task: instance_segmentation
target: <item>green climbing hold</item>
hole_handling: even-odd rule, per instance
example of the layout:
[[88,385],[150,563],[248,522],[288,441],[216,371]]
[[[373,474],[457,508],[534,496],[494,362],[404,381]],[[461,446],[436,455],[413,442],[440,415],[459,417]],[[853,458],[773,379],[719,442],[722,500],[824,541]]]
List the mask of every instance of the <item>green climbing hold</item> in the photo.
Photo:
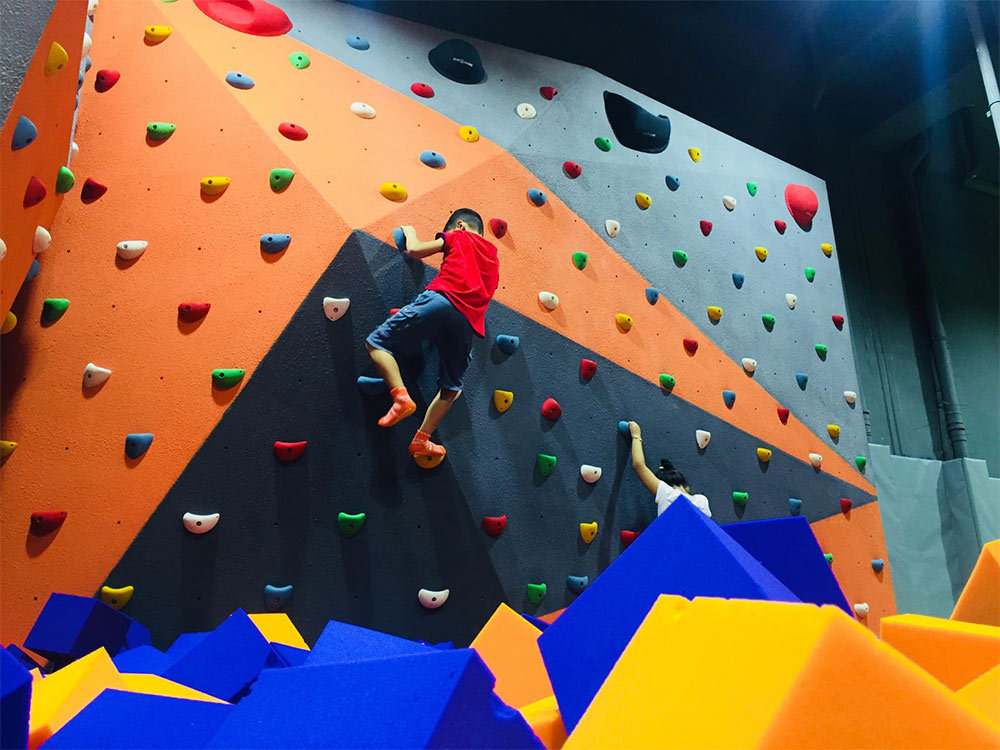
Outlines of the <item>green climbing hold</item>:
[[539,584],[528,583],[526,587],[527,597],[531,604],[537,606],[545,598],[547,591],[547,586],[545,583]]
[[816,273],[815,268],[809,267],[804,267],[804,273],[806,278],[808,282],[812,283],[815,277]]
[[574,252],[572,255],[572,260],[574,264],[579,270],[583,270],[586,266],[588,261],[588,254],[584,252]]
[[54,322],[61,318],[67,309],[70,303],[68,299],[50,298],[43,301],[42,319],[46,322]]
[[310,66],[310,59],[306,54],[299,52],[295,52],[290,55],[289,58],[290,63],[297,69],[304,69]]
[[64,167],[60,167],[56,182],[55,190],[57,194],[63,194],[69,191],[75,184],[75,177],[72,172],[68,167],[62,166]]
[[544,454],[538,454],[537,459],[537,468],[540,474],[544,477],[550,476],[556,465],[557,459],[555,456]]
[[672,390],[676,384],[676,380],[674,376],[662,372],[659,376],[659,382],[662,388],[666,390]]
[[600,151],[606,152],[610,151],[612,147],[611,141],[606,137],[596,137],[595,140],[595,144]]
[[223,368],[221,369],[216,369],[212,371],[212,382],[214,387],[221,390],[229,389],[236,385],[243,379],[245,373],[244,369]]
[[733,494],[733,502],[741,506],[746,506],[749,496],[747,492],[735,491],[731,494]]
[[683,267],[687,263],[688,257],[687,253],[681,250],[673,250],[673,259],[675,264],[679,267]]
[[348,538],[355,536],[360,530],[365,521],[366,517],[366,513],[360,513],[353,515],[342,512],[338,513],[338,526],[343,537]]
[[270,174],[269,183],[273,192],[280,192],[286,189],[291,183],[295,175],[294,170],[286,168],[276,168],[271,170]]
[[758,188],[757,183],[753,182],[747,182],[746,185],[748,192],[750,196],[756,196]]
[[762,314],[762,320],[763,324],[767,331],[772,331],[775,323],[775,319],[773,315],[767,314]]
[[855,462],[857,466],[859,471],[864,472],[867,462],[867,458],[863,456],[855,456]]
[[829,564],[832,565],[833,561],[833,554],[831,553],[824,553],[824,556]]
[[825,361],[827,356],[828,351],[828,347],[823,344],[818,343],[815,345],[815,349],[819,358]]
[[170,137],[176,129],[176,125],[172,123],[162,122],[149,122],[146,129],[148,139],[155,141],[163,141]]

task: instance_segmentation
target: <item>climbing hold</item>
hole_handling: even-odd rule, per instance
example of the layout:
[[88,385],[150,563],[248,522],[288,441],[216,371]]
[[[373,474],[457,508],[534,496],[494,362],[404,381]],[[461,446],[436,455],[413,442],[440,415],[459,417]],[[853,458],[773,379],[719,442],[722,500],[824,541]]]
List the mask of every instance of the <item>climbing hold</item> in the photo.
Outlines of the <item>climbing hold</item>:
[[689,338],[683,338],[683,345],[686,351],[691,355],[695,354],[698,348],[699,344],[697,340]]
[[127,261],[136,259],[148,248],[148,241],[124,241],[117,244],[116,251],[119,258]]
[[808,375],[800,372],[795,374],[797,384],[798,384],[801,390],[805,390],[808,380]]
[[7,250],[6,243],[0,237],[0,261],[5,257]]
[[875,573],[879,573],[883,571],[885,563],[883,558],[871,559],[871,567]]
[[168,26],[158,25],[152,25],[145,28],[144,33],[144,39],[147,44],[154,45],[162,42],[172,34],[172,28]]
[[323,300],[323,307],[324,313],[329,320],[333,322],[337,321],[348,311],[351,301],[347,298],[339,298],[325,297]]
[[68,167],[62,166],[59,170],[57,177],[56,186],[55,190],[57,194],[64,194],[70,190],[75,183],[75,178],[72,172]]
[[672,390],[676,384],[676,378],[670,374],[664,373],[659,374],[659,383],[662,388],[668,391]]
[[825,557],[829,565],[832,565],[833,561],[833,554],[831,553],[824,553],[824,557]]
[[749,358],[742,358],[741,362],[743,367],[746,372],[751,374],[755,372],[755,369],[757,364],[755,359]]
[[110,377],[112,370],[99,367],[92,363],[88,363],[85,368],[83,379],[83,387],[96,387],[104,383]]
[[784,234],[787,228],[786,222],[781,220],[775,220],[774,225],[777,231],[780,235]]
[[32,258],[30,267],[28,265],[28,272],[23,279],[26,281],[30,281],[38,275],[42,271],[42,267],[38,262],[38,258]]
[[100,591],[100,599],[102,601],[115,609],[119,610],[128,604],[131,599],[134,592],[134,586],[129,586],[118,588],[114,588],[104,585]]
[[604,103],[606,116],[618,141],[627,148],[645,153],[654,154],[663,152],[669,144],[671,129],[669,116],[664,115],[655,115],[634,102],[618,94],[604,90]]
[[383,378],[376,378],[365,376],[359,376],[357,380],[357,385],[359,390],[363,395],[372,396],[383,394],[387,391],[387,387]]
[[775,323],[775,316],[768,314],[762,314],[762,321],[764,326],[767,331],[772,331]]
[[550,420],[558,420],[562,413],[562,409],[556,400],[550,397],[543,402],[541,409],[542,416]]
[[376,117],[376,110],[369,104],[362,102],[355,102],[350,105],[350,111],[363,119],[372,119]]
[[863,603],[857,603],[853,605],[854,610],[858,617],[862,618],[867,616],[870,610],[868,603],[861,602]]
[[287,234],[277,234],[271,234],[261,235],[260,240],[260,251],[270,254],[275,254],[284,250],[289,246],[291,239],[291,235]]
[[307,445],[307,441],[293,442],[274,441],[273,450],[275,457],[284,462],[291,462],[299,458],[304,454]]
[[13,453],[17,446],[17,442],[0,440],[0,460],[5,460]]
[[700,220],[700,228],[703,236],[708,237],[712,230],[713,226],[712,222],[705,220]]
[[346,38],[346,43],[353,48],[362,51],[370,49],[370,44],[368,40],[358,35],[351,35]]
[[542,206],[547,202],[547,198],[544,192],[535,188],[530,188],[527,192],[528,199],[536,206]]
[[697,148],[693,147],[688,149],[688,154],[692,161],[696,163],[700,161],[701,157],[701,151]]
[[440,154],[434,151],[424,150],[419,156],[420,161],[427,166],[437,169],[444,168],[446,165],[446,159]]
[[479,140],[479,134],[477,129],[472,126],[462,126],[459,131],[460,137],[464,140],[471,143],[475,142]]
[[763,447],[759,447],[755,450],[759,461],[763,463],[767,463],[770,461],[772,454],[772,450]]
[[149,122],[146,127],[147,136],[150,140],[157,141],[162,141],[167,139],[173,134],[176,129],[176,125],[172,123],[162,122]]
[[269,610],[274,611],[282,608],[289,600],[293,592],[293,586],[289,585],[282,587],[277,587],[269,584],[264,587],[265,603]]
[[790,310],[795,308],[797,301],[797,295],[790,293],[786,293],[785,296],[786,304]]
[[154,435],[150,433],[133,433],[127,435],[125,441],[125,453],[129,459],[137,459],[147,451],[153,440]]
[[688,256],[686,252],[681,250],[674,250],[672,253],[672,257],[675,264],[679,267],[684,267],[688,260]]
[[305,140],[308,136],[308,133],[304,127],[290,122],[283,122],[279,124],[278,129],[279,133],[290,140],[299,141]]
[[519,337],[510,335],[505,335],[501,334],[496,337],[496,344],[498,349],[503,353],[509,355],[513,354],[519,348]]
[[406,188],[396,183],[386,182],[380,185],[379,191],[382,196],[393,202],[401,202],[406,200],[408,195]]
[[488,534],[495,537],[500,535],[505,530],[507,523],[507,515],[500,516],[484,516],[482,520],[482,529]]
[[746,185],[748,193],[751,197],[756,196],[758,189],[757,183],[753,182],[747,182]]
[[645,291],[646,298],[650,305],[655,305],[659,298],[660,294],[659,290],[653,287],[647,287]]
[[812,221],[818,210],[818,198],[815,192],[807,186],[790,184],[785,187],[784,195],[786,206],[795,221],[803,230],[807,231],[811,230]]
[[846,402],[851,405],[855,404],[857,397],[856,392],[852,391],[844,391],[844,397]]
[[628,332],[632,328],[633,320],[628,314],[620,313],[615,316],[616,325],[624,332]]
[[620,540],[623,548],[627,548],[638,536],[638,532],[624,529],[620,533]]
[[96,91],[100,93],[108,92],[119,80],[122,74],[117,70],[111,69],[102,69],[96,73],[94,86]]
[[831,257],[833,250],[832,244],[827,243],[822,243],[820,247],[825,256]]
[[609,138],[601,136],[595,138],[595,144],[598,149],[604,152],[610,151],[612,147],[612,143]]
[[494,405],[499,413],[503,413],[510,408],[513,402],[514,396],[513,392],[501,390],[494,390],[493,397]]
[[480,55],[473,45],[463,39],[450,39],[442,42],[428,52],[428,60],[438,73],[456,82],[464,84],[478,84],[485,78],[486,74]]
[[635,203],[641,210],[645,210],[649,208],[651,204],[651,197],[647,194],[639,192],[635,194]]
[[280,192],[288,188],[292,181],[295,175],[294,170],[287,168],[275,168],[270,171],[269,178],[269,184],[273,192]]
[[831,439],[835,440],[839,439],[841,431],[840,425],[832,424],[827,424],[827,430],[831,438]]
[[68,299],[50,298],[43,300],[42,319],[47,322],[55,322],[64,314],[70,303]]
[[539,92],[542,97],[547,100],[551,100],[558,94],[558,90],[551,86],[543,86],[539,88]]
[[589,576],[577,576],[569,575],[567,578],[567,586],[574,594],[580,594],[589,584]]
[[225,80],[227,83],[235,88],[243,90],[248,90],[253,88],[255,84],[252,78],[245,74],[236,71],[227,73]]
[[523,119],[532,119],[536,117],[536,109],[529,103],[519,103],[516,108],[516,112],[519,117]]
[[628,421],[622,420],[618,422],[618,431],[621,436],[626,439],[631,439],[630,429]]
[[863,456],[855,456],[855,462],[859,471],[864,472],[867,462],[867,458]]
[[441,607],[447,600],[451,591],[447,589],[437,591],[433,591],[421,588],[418,593],[418,600],[422,606],[428,609],[435,609]]
[[768,252],[766,248],[758,246],[754,248],[754,251],[756,256],[761,263],[767,260]]
[[554,294],[546,291],[541,291],[538,295],[539,303],[546,309],[551,311],[556,309],[558,307],[559,301],[558,297]]
[[579,533],[584,542],[588,544],[591,543],[596,536],[598,530],[598,526],[597,522],[593,522],[589,523],[579,523]]
[[711,432],[704,430],[698,429],[695,431],[696,439],[696,443],[699,449],[704,450],[709,444],[711,437]]
[[212,305],[207,302],[185,302],[178,305],[178,316],[182,321],[190,323],[195,322],[205,316]]
[[92,203],[100,198],[107,190],[108,187],[88,177],[81,189],[81,200],[87,204]]
[[707,314],[709,318],[713,323],[717,323],[721,318],[723,314],[722,308],[717,306],[707,306]]
[[297,69],[304,69],[309,67],[310,63],[310,58],[305,54],[300,52],[290,53],[289,60],[293,67]]
[[743,285],[745,278],[744,274],[734,272],[732,275],[734,285],[737,289],[741,289]]
[[40,226],[36,226],[35,232],[33,238],[32,251],[35,255],[43,252],[48,249],[51,244],[52,238],[48,230]]
[[609,237],[616,237],[621,229],[619,221],[608,219],[605,223],[606,234],[607,233]]
[[[602,469],[599,467],[583,464],[580,469],[580,473],[585,482],[592,484],[598,481],[602,474]],[[594,529],[596,534],[596,523]]]
[[726,209],[731,212],[735,209],[737,203],[735,198],[731,196],[723,196],[722,201],[723,204]]
[[69,60],[69,56],[64,47],[57,42],[52,42],[49,48],[44,66],[44,76],[50,76],[61,70]]
[[789,498],[788,505],[789,503],[789,510],[792,515],[798,515],[800,511],[802,504],[802,500],[795,498]]
[[434,91],[432,87],[426,83],[414,82],[410,88],[411,92],[422,98],[434,98]]
[[748,499],[748,492],[734,491],[732,495],[734,503],[741,506],[746,506]]
[[39,536],[51,533],[60,527],[68,515],[67,511],[41,511],[30,514],[30,530],[32,534]]
[[809,458],[810,462],[814,468],[820,468],[823,459],[820,454],[813,453],[809,453]]
[[582,167],[577,163],[570,161],[566,161],[563,165],[563,171],[570,179],[575,179],[582,174]]
[[804,274],[807,281],[811,283],[814,279],[816,274],[816,270],[811,267],[804,267]]
[[361,529],[366,519],[366,513],[350,514],[342,512],[338,512],[338,525],[341,535],[345,538],[350,538],[356,535]]
[[526,594],[528,599],[531,604],[537,606],[544,598],[547,592],[547,586],[545,583],[537,584],[529,583],[526,587]]
[[16,151],[24,148],[29,145],[37,138],[38,132],[37,128],[31,120],[27,116],[21,115],[16,123],[12,137],[11,146],[11,150]]
[[572,255],[572,262],[579,270],[583,270],[586,266],[588,261],[588,254],[584,252],[574,252]]
[[589,380],[596,374],[598,365],[595,361],[589,359],[583,358],[580,363],[580,374],[585,380]]
[[46,187],[42,181],[36,177],[32,175],[25,190],[23,198],[23,208],[29,208],[34,206],[42,201],[46,197],[47,191]]
[[828,351],[828,346],[819,343],[815,345],[815,349],[819,358],[825,361],[827,357]]
[[246,370],[235,368],[217,368],[212,371],[212,386],[220,390],[225,390],[233,387],[242,381]]
[[723,390],[722,394],[724,402],[727,407],[731,409],[733,407],[736,397],[735,392],[730,390]]
[[17,323],[17,317],[12,311],[8,311],[0,328],[0,335],[8,333],[16,327]]
[[200,189],[203,194],[211,196],[218,195],[224,192],[228,187],[231,181],[230,177],[224,176],[211,176],[200,179]]
[[489,221],[489,226],[491,231],[498,240],[507,234],[508,226],[505,220],[497,218],[491,218]]
[[831,317],[833,323],[838,330],[842,330],[845,318],[841,315],[834,314]]
[[777,412],[779,420],[783,424],[787,424],[790,413],[789,409],[782,407],[777,407]]
[[555,456],[540,453],[537,455],[536,464],[538,470],[541,476],[546,477],[550,475],[556,466],[557,460]]
[[673,175],[665,175],[665,182],[668,189],[672,191],[676,191],[680,187],[680,182],[679,178]]

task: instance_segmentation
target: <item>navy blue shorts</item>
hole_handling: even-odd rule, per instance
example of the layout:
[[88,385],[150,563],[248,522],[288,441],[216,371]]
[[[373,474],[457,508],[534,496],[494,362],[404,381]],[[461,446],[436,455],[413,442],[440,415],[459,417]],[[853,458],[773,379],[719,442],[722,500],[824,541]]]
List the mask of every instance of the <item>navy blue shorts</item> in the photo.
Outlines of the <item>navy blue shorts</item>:
[[367,337],[366,341],[373,347],[395,355],[414,350],[421,341],[430,340],[439,353],[439,387],[446,390],[460,391],[462,387],[462,378],[472,359],[472,348],[475,332],[467,320],[444,295],[436,291],[424,290],[415,300],[390,317]]

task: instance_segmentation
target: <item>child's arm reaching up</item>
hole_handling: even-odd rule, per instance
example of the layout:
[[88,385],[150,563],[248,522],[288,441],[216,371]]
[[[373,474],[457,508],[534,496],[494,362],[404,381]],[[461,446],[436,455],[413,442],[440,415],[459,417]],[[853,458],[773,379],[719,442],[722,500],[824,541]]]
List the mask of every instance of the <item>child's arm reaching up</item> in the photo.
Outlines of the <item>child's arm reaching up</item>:
[[402,228],[406,243],[406,250],[404,251],[409,257],[419,259],[442,251],[444,243],[444,238],[438,238],[425,242],[420,242],[417,237],[415,230],[412,226],[403,226]]
[[631,441],[632,464],[637,475],[646,487],[652,494],[656,494],[660,483],[655,474],[646,466],[642,442],[641,431],[639,426],[635,421],[630,421],[629,425]]

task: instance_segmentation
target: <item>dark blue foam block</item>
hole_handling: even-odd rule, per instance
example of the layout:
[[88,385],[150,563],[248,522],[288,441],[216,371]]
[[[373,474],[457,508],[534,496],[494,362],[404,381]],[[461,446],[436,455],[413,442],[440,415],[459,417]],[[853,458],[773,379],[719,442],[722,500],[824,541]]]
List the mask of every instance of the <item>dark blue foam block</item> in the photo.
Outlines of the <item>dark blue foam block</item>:
[[193,632],[180,634],[168,648],[166,653],[171,659],[175,661],[183,656],[204,640],[211,632]]
[[572,731],[657,597],[662,594],[674,594],[692,598],[699,596],[798,602],[797,597],[684,496],[680,496],[592,583],[540,637],[538,642],[567,731]]
[[730,524],[720,527],[804,602],[836,605],[853,617],[853,612],[823,553],[807,519],[803,517],[788,517]]
[[309,655],[309,650],[302,649],[284,644],[271,642],[271,646],[272,654],[268,657],[267,667],[281,667],[279,668],[302,666]]
[[234,613],[165,671],[163,676],[227,701],[233,700],[263,669],[271,651],[269,644],[254,624],[242,609],[237,609]]
[[101,601],[93,598],[57,593],[52,593],[37,618],[24,643],[25,647],[59,663],[63,663],[82,656],[102,647],[112,656],[127,647],[128,631],[135,621]]
[[545,631],[549,627],[549,623],[540,619],[525,613],[521,613],[522,617],[541,631]]
[[170,656],[152,646],[144,645],[121,652],[112,659],[119,672],[126,673],[153,674],[161,675],[173,664],[174,659]]
[[341,622],[330,620],[326,626],[305,661],[306,665],[332,664],[429,652],[433,647],[377,631]]
[[467,649],[441,650],[428,648],[422,653],[363,661],[265,670],[207,746],[214,748],[408,748],[424,747],[481,748],[542,747],[521,716],[494,699],[494,678],[474,651]]
[[18,659],[5,649],[0,654],[0,748],[27,748],[32,681],[32,677]]
[[130,750],[136,748],[151,749],[155,748],[174,749],[203,748],[233,710],[233,705],[113,690],[104,691],[85,708],[66,724],[45,743],[46,748],[63,748],[71,750]]

